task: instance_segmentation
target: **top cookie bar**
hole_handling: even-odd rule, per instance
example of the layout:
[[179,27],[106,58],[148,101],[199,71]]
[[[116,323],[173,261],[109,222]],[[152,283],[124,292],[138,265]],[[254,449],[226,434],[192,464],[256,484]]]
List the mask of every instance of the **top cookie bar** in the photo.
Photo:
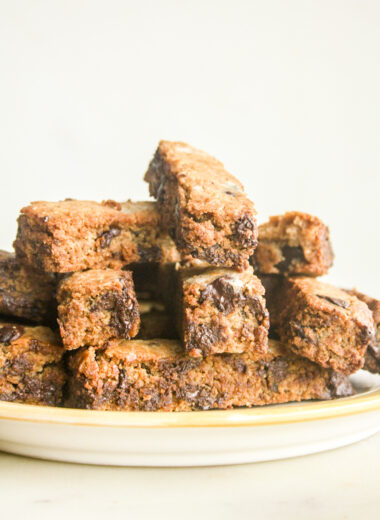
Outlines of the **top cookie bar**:
[[159,230],[159,216],[154,202],[130,202],[118,203],[114,201],[97,202],[68,199],[60,202],[35,202],[22,209],[18,221],[18,231],[14,246],[18,257],[27,263],[45,271],[56,272],[70,272],[93,268],[112,268],[119,269],[128,264],[135,262],[157,262],[163,259],[170,261],[178,261],[178,253],[171,239]]
[[241,183],[233,176],[225,170],[223,164],[206,153],[181,142],[161,141],[144,179],[149,183],[150,193],[157,199],[160,209],[162,225],[174,239],[183,257],[189,256],[203,260],[214,265],[232,267],[242,269],[248,266],[248,261],[257,244],[257,235],[256,212],[253,204],[248,198]]

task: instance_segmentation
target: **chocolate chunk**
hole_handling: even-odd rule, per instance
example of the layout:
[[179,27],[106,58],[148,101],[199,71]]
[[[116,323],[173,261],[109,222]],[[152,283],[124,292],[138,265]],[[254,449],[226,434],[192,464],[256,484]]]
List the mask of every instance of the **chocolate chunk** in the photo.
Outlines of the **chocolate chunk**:
[[350,306],[350,302],[347,300],[345,300],[338,298],[322,295],[316,295],[320,298],[324,299],[329,302],[339,307],[346,309]]
[[127,289],[121,293],[114,291],[110,291],[100,296],[90,307],[90,311],[93,312],[106,311],[111,313],[109,324],[115,331],[117,337],[121,337],[129,339],[129,333],[136,314],[138,313],[137,309],[133,310],[134,303],[128,296],[128,291]]
[[266,368],[268,376],[268,382],[270,387],[273,391],[278,392],[278,384],[286,377],[288,369],[288,363],[286,359],[278,358],[268,363]]
[[223,335],[221,330],[219,326],[211,326],[204,324],[198,324],[190,323],[187,330],[188,342],[188,346],[189,350],[194,350],[192,349],[200,350],[204,355],[208,355],[210,353],[210,349],[213,344],[223,341]]
[[301,262],[307,262],[304,255],[303,250],[300,246],[290,246],[286,245],[282,247],[281,252],[284,259],[275,265],[279,272],[283,274],[288,271],[293,261],[293,260],[297,260]]
[[349,396],[353,394],[353,388],[348,377],[338,373],[333,373],[333,374],[330,380],[329,389],[331,393],[332,398],[336,397],[340,397]]
[[225,359],[229,359],[228,360],[233,368],[240,374],[246,374],[247,372],[247,365],[241,358],[241,357],[234,355],[227,356],[229,355],[227,355]]
[[234,309],[238,300],[241,295],[240,293],[235,293],[235,289],[231,283],[231,277],[227,276],[223,276],[216,279],[211,283],[207,285],[207,287],[200,292],[199,303],[202,304],[205,300],[209,299],[217,309],[225,314],[231,313]]
[[254,315],[258,322],[261,322],[266,316],[266,310],[262,302],[257,296],[252,296],[254,297],[247,298],[243,300],[243,303],[250,307],[252,314]]
[[23,335],[25,329],[21,326],[5,326],[1,328],[0,329],[0,343],[4,344],[6,346],[10,345],[12,341],[16,340]]
[[217,399],[212,394],[210,389],[198,385],[190,384],[186,384],[177,389],[176,395],[177,399],[184,400],[190,402],[195,408],[203,410],[207,410],[213,407]]
[[315,340],[313,340],[307,335],[305,331],[305,327],[300,322],[292,321],[289,323],[289,327],[292,335],[300,338],[304,340],[309,343],[316,344]]
[[161,251],[160,247],[157,246],[145,247],[139,244],[138,247],[138,253],[141,262],[150,263],[159,262],[161,258]]
[[257,243],[256,237],[257,235],[257,225],[255,220],[252,216],[244,215],[236,221],[235,228],[235,235],[242,246],[248,248],[256,247]]
[[110,228],[102,233],[97,237],[99,240],[101,249],[103,249],[110,246],[112,239],[120,235],[121,231],[118,227],[111,226]]

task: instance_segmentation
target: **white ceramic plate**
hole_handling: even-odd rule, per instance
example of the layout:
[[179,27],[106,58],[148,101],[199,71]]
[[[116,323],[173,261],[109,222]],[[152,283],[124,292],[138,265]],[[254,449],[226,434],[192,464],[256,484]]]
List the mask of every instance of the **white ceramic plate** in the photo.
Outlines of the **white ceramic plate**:
[[330,401],[318,401],[223,411],[185,412],[178,413],[142,412],[107,412],[65,409],[0,402],[0,449],[12,453],[47,459],[82,463],[116,465],[147,466],[190,466],[232,464],[271,460],[308,454],[331,449],[353,443],[380,431],[380,377],[361,372],[352,377],[358,393],[354,396]]

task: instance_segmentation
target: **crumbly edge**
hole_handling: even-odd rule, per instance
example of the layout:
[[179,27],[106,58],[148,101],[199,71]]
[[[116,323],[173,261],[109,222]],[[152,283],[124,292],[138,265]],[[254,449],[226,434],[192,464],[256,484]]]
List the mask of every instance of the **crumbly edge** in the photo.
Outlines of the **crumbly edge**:
[[334,397],[352,394],[353,390],[347,378],[330,370],[325,370],[307,360],[290,355],[253,361],[248,354],[237,355],[227,354],[211,356],[203,360],[192,359],[182,355],[176,358],[139,362],[108,358],[106,351],[102,353],[90,352],[79,364],[72,360],[69,382],[69,399],[67,405],[80,408],[111,410],[180,411],[260,405],[311,399],[329,399]]

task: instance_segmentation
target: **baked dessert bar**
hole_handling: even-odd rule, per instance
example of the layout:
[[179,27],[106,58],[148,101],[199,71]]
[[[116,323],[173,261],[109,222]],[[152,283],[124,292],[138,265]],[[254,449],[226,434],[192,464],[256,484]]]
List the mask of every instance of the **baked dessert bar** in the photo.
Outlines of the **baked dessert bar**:
[[66,379],[62,359],[64,351],[56,334],[49,327],[39,326],[31,327],[5,321],[0,321],[0,400],[22,402],[30,404],[58,406],[62,403],[63,389]]
[[280,215],[270,217],[269,221],[259,226],[259,238],[258,245],[253,257],[253,262],[257,271],[264,274],[271,274],[317,276],[327,273],[333,262],[333,253],[329,236],[329,229],[318,218],[305,213],[293,211]]
[[179,279],[179,301],[177,307],[179,311],[179,330],[185,351],[191,356],[202,357],[219,353],[240,353],[250,350],[255,350],[261,353],[266,352],[269,323],[268,313],[263,296],[264,289],[259,279],[254,275],[251,267],[241,272],[225,268],[210,268],[199,270],[186,269],[178,271]]
[[136,339],[155,339],[159,338],[174,339],[178,337],[174,319],[172,315],[166,311],[164,305],[155,301],[139,301],[140,319],[140,329]]
[[56,281],[54,275],[38,271],[22,264],[16,259],[15,254],[4,251],[0,251],[0,313],[4,315],[12,316],[28,320],[39,323],[43,323],[51,321],[56,317],[56,306],[55,297]]
[[159,215],[154,202],[130,202],[118,203],[114,201],[106,201],[101,203],[68,199],[60,202],[35,202],[22,209],[18,221],[18,231],[14,246],[18,257],[24,262],[44,271],[57,272],[70,272],[93,268],[112,268],[117,269],[134,262],[157,262],[164,258],[168,262],[173,254],[175,262],[179,254],[171,239],[159,230]]
[[72,274],[61,281],[57,291],[58,311],[58,322],[65,350],[70,350],[89,345],[99,347],[103,346],[110,338],[130,339],[138,333],[140,321],[138,307],[131,272],[127,271],[107,269],[95,269]]
[[257,244],[257,235],[256,212],[253,204],[248,198],[241,183],[233,176],[225,170],[223,164],[206,153],[181,142],[161,141],[145,175],[145,179],[149,184],[150,194],[157,199],[161,216],[162,229],[168,230],[170,235],[175,241],[183,259],[188,255],[218,266],[229,266],[241,269],[246,267]]
[[372,315],[366,304],[354,296],[342,290],[313,278],[303,277],[285,278],[275,291],[269,291],[266,295],[270,309],[277,313],[275,320],[275,330],[278,334],[281,341],[294,351],[298,355],[306,357],[322,366],[344,374],[349,374],[355,372],[363,366],[366,350],[374,335],[374,327]]
[[205,410],[216,408],[223,409],[239,406],[263,405],[311,399],[327,399],[353,394],[353,389],[347,377],[319,366],[306,359],[295,356],[277,342],[270,341],[268,353],[260,357],[254,351],[241,354],[222,354],[200,359],[189,358],[184,354],[180,343],[174,340],[113,341],[105,350],[82,349],[72,354],[69,361],[68,407],[107,410],[175,411]]
[[363,368],[373,373],[380,373],[380,301],[355,290],[350,290],[349,293],[355,296],[366,304],[372,313],[375,327],[375,335],[369,345],[365,355],[365,360]]

